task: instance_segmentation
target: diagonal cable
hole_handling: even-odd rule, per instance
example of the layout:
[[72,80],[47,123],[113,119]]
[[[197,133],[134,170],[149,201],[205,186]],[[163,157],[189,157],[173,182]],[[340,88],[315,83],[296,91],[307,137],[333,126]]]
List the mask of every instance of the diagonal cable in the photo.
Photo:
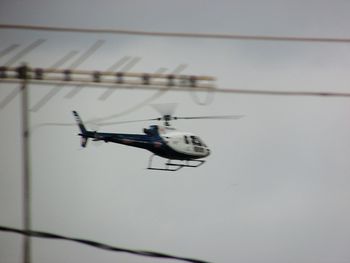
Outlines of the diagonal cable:
[[[94,123],[99,124],[98,122],[105,121],[110,119],[115,118],[128,114],[145,106],[149,104],[149,103],[162,96],[168,91],[170,90],[170,86],[168,88],[156,91],[153,95],[149,97],[137,104],[129,108],[128,109],[116,114],[102,118],[94,119],[89,121]],[[188,65],[186,64],[180,64],[169,74],[179,74],[186,69]],[[161,68],[156,71],[156,73],[165,73],[167,69],[163,68]]]
[[54,239],[65,240],[79,243],[94,247],[100,249],[117,252],[122,252],[141,256],[157,258],[180,260],[193,263],[210,263],[206,261],[195,259],[170,255],[168,254],[150,251],[140,250],[129,249],[117,247],[106,244],[85,239],[68,237],[51,233],[38,231],[28,230],[23,230],[2,226],[0,226],[0,231],[7,232],[15,233],[27,236],[35,237],[39,238]]
[[[99,125],[103,126],[106,123],[99,123],[105,121],[129,114],[134,111],[139,109],[142,108],[147,105],[151,102],[165,94],[166,92],[170,90],[169,86],[168,88],[156,91],[153,95],[149,97],[137,104],[119,113],[104,117],[99,118],[95,118],[90,120],[85,121],[86,124],[92,124]],[[50,126],[60,126],[64,127],[75,126],[76,124],[75,122],[65,123],[51,122],[47,122],[49,123],[44,123],[38,124],[32,127],[32,132],[40,128]],[[169,74],[179,74],[185,70],[188,66],[187,64],[180,64]],[[167,69],[165,68],[160,68],[154,73],[165,73]]]
[[[149,104],[152,101],[165,92],[162,89],[161,91],[157,91],[155,94],[139,103],[121,112],[106,117],[98,118],[93,119],[85,121],[85,124],[92,124],[100,126],[99,125],[101,124],[101,126],[105,125],[105,123],[99,123],[113,118],[116,118],[130,113]],[[32,127],[32,132],[33,132],[37,129],[42,127],[53,126],[60,126],[64,127],[75,126],[76,124],[75,122],[67,123],[49,122],[47,123],[41,123],[36,125]],[[154,73],[165,73],[167,69],[165,68],[160,68]],[[121,123],[125,123],[127,122],[123,122]]]
[[[69,69],[75,69],[92,55],[104,42],[104,40],[99,40],[96,42],[89,48],[83,53],[74,61],[72,63],[69,67]],[[37,111],[42,107],[53,97],[61,91],[61,90],[65,84],[59,84],[54,87],[38,102],[33,106],[32,111]]]
[[[90,124],[91,123],[99,125],[102,124],[103,127],[104,123],[100,123],[101,121],[105,121],[112,118],[116,118],[130,113],[139,109],[147,105],[152,101],[158,97],[161,95],[159,94],[163,94],[163,91],[157,91],[156,93],[149,97],[145,99],[133,106],[123,111],[116,114],[114,114],[110,116],[101,118],[97,118],[93,120],[90,120]],[[160,68],[154,72],[157,74],[162,74],[166,72],[168,70],[165,68]]]
[[[74,50],[73,50],[69,52],[55,63],[50,67],[53,68],[58,68],[60,67],[69,60],[77,54],[78,54],[78,51]],[[38,110],[39,108],[34,107],[38,105],[37,103],[30,111],[34,111],[34,112]],[[48,101],[44,102],[45,103]]]
[[[114,71],[118,68],[120,67],[127,62],[130,58],[131,57],[125,56],[119,60],[107,69],[106,71]],[[70,91],[70,92],[64,97],[69,99],[72,98],[78,94],[85,86],[83,85],[80,86],[77,86]]]
[[26,55],[33,50],[42,44],[47,40],[43,39],[38,39],[25,48],[19,52],[13,57],[7,61],[4,65],[5,67],[9,67],[14,65],[20,59],[24,56]]
[[[44,39],[38,39],[25,48],[19,52],[13,57],[7,61],[4,65],[5,67],[9,67],[16,63],[20,59],[39,46],[47,40]],[[0,109],[3,109],[9,103],[14,99],[19,92],[19,90],[16,86],[0,103]]]
[[0,58],[6,55],[19,47],[19,45],[17,44],[12,44],[12,45],[6,48],[0,52]]
[[[138,63],[141,59],[140,57],[136,57],[132,59],[129,62],[123,66],[120,71],[123,72],[127,72]],[[101,100],[105,100],[113,94],[115,90],[111,89],[107,89],[99,98]]]

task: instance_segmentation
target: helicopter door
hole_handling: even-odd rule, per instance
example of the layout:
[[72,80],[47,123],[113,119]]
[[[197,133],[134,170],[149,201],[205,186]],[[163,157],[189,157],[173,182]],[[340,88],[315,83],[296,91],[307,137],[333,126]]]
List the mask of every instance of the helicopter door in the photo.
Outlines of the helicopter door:
[[184,138],[184,144],[185,142],[184,146],[185,152],[190,153],[194,152],[193,151],[193,149],[191,141],[189,136],[185,135],[184,134],[183,140]]

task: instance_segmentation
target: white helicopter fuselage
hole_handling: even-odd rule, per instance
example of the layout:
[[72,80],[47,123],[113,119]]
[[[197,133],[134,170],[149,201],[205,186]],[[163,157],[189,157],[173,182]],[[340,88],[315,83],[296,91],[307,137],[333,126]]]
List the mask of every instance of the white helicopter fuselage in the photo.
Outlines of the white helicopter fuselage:
[[208,147],[199,137],[192,133],[187,132],[179,131],[172,127],[166,126],[159,126],[159,134],[163,141],[174,151],[180,154],[186,155],[194,159],[207,157],[210,153],[210,149]]

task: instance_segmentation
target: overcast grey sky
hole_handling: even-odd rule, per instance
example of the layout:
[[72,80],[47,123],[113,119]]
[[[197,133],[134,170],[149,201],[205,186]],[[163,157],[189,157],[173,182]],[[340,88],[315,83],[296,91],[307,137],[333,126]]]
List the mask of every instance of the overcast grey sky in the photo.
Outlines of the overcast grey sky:
[[[173,174],[145,170],[150,154],[145,151],[119,145],[90,143],[86,149],[79,149],[78,127],[43,127],[33,130],[31,139],[32,153],[32,229],[95,240],[117,246],[156,251],[222,263],[289,262],[345,263],[350,261],[350,227],[350,180],[349,99],[216,94],[212,103],[205,106],[197,105],[188,92],[169,92],[156,96],[157,91],[117,90],[105,101],[98,99],[105,90],[90,87],[69,100],[64,97],[73,87],[66,86],[38,111],[30,113],[32,127],[49,122],[73,122],[71,110],[76,108],[85,120],[124,113],[113,121],[158,117],[151,107],[145,106],[132,111],[128,110],[150,97],[157,97],[152,103],[178,102],[177,115],[245,114],[245,118],[233,121],[175,122],[176,128],[199,134],[213,151],[204,165],[196,169],[183,169]],[[265,42],[93,34],[0,30],[0,51],[13,44],[20,44],[19,48],[0,59],[0,65],[4,64],[19,51],[38,39],[47,39],[44,43],[17,62],[14,66],[25,61],[36,67],[49,67],[73,49],[79,52],[66,66],[100,39],[105,43],[78,68],[104,70],[125,56],[142,58],[131,70],[139,72],[154,72],[162,67],[170,72],[180,65],[189,65],[182,73],[214,75],[218,78],[217,85],[222,88],[325,91],[349,91],[350,44]],[[76,27],[166,31],[247,34],[260,34],[288,36],[350,37],[350,2],[346,1],[158,1],[81,1],[32,1],[1,0],[0,5],[0,23]],[[18,95],[0,113],[0,225],[22,228],[21,181],[20,99]],[[172,262],[103,251],[68,242],[33,239],[33,263],[90,262]],[[0,263],[21,263],[21,236],[0,232]],[[147,123],[103,127],[105,131],[140,133]],[[30,85],[31,108],[35,106],[52,87]],[[19,85],[1,84],[0,101]],[[203,101],[206,94],[198,94]]]

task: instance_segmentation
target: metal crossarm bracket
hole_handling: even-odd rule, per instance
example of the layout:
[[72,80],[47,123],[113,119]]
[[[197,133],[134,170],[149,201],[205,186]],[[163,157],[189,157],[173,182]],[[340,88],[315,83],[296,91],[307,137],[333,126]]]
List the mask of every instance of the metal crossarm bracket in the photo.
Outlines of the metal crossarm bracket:
[[[143,86],[172,86],[176,87],[199,88],[209,89],[214,88],[214,84],[215,78],[211,76],[180,75],[172,74],[150,73],[122,72],[104,71],[98,71],[70,69],[46,68],[32,68],[27,65],[27,80],[31,81],[47,83],[68,82],[74,83],[79,82],[86,84],[90,83],[113,84],[121,84]],[[13,80],[23,79],[21,72],[21,67],[10,67],[0,66],[0,79]]]

